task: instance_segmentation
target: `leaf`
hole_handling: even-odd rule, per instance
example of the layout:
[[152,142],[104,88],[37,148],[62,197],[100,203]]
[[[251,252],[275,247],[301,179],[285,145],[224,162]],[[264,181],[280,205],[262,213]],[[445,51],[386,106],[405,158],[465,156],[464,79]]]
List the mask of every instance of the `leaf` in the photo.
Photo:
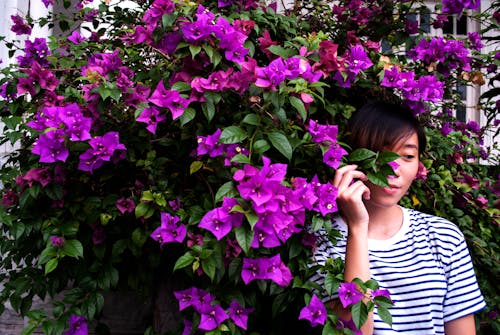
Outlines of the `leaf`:
[[366,305],[361,301],[359,301],[359,302],[352,306],[351,309],[352,319],[357,328],[360,329],[361,327],[366,321],[368,317],[368,313]]
[[237,192],[234,188],[232,181],[229,181],[225,183],[217,190],[215,197],[215,202],[217,203],[221,201],[222,201],[224,196],[231,197],[235,196]]
[[213,280],[215,276],[216,268],[216,264],[214,256],[213,256],[202,260],[201,263],[202,268],[205,274],[207,274],[210,279]]
[[179,118],[181,126],[183,126],[190,122],[192,120],[193,120],[196,115],[196,112],[194,108],[189,107],[185,109],[183,114]]
[[247,133],[242,129],[236,126],[229,126],[222,131],[219,141],[222,143],[227,144],[233,144],[242,142],[242,141],[248,137]]
[[376,156],[377,154],[374,152],[368,149],[362,148],[360,148],[355,150],[350,154],[348,155],[347,160],[349,162],[357,162],[365,160]]
[[268,134],[269,141],[270,140],[273,147],[277,149],[284,156],[290,161],[292,157],[292,154],[293,150],[286,136],[281,133],[277,132],[272,132]]
[[247,114],[244,118],[242,122],[242,123],[251,124],[249,125],[259,126],[261,122],[259,116],[255,114]]
[[389,151],[383,151],[385,152],[380,152],[376,160],[378,162],[382,164],[384,164],[395,160],[399,158],[401,156],[397,154],[397,153]]
[[380,172],[375,173],[373,172],[368,172],[367,176],[370,182],[371,182],[376,185],[386,187],[390,186],[389,185],[387,177],[382,173]]
[[189,251],[185,253],[185,254],[178,258],[174,266],[173,271],[175,271],[179,269],[181,269],[190,265],[194,262],[195,258],[192,253],[193,252]]
[[260,154],[264,153],[265,152],[270,149],[271,146],[269,144],[265,139],[260,139],[256,141],[253,144],[252,148],[255,153]]
[[70,240],[65,241],[63,246],[61,249],[61,253],[66,256],[78,258],[83,257],[83,247],[82,243],[78,240],[74,239]]
[[190,166],[190,175],[192,175],[198,171],[203,167],[203,162],[199,161],[193,161]]
[[337,292],[339,287],[340,287],[340,280],[336,278],[333,274],[329,273],[326,274],[324,284],[325,285],[325,289],[328,295],[330,296]]
[[236,239],[238,243],[246,255],[250,249],[254,236],[253,232],[248,229],[243,226],[245,225],[241,225],[235,229],[235,233]]
[[301,117],[304,122],[307,118],[307,113],[306,109],[302,100],[294,96],[290,96],[289,99],[291,104],[297,111]]
[[58,264],[58,259],[56,258],[51,258],[45,265],[45,275],[49,274],[51,272],[57,268]]
[[389,325],[392,325],[392,316],[387,308],[380,306],[379,305],[377,309],[378,315],[383,321]]

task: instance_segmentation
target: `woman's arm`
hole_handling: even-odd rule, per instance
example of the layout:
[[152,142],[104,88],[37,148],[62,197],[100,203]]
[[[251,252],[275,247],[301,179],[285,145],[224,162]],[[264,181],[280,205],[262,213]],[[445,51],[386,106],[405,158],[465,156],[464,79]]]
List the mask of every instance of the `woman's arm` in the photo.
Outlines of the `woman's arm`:
[[[334,179],[334,184],[338,189],[338,195],[337,202],[341,211],[344,220],[348,227],[348,232],[345,259],[344,279],[349,282],[356,278],[366,281],[370,279],[369,261],[368,252],[368,228],[369,216],[362,199],[368,199],[370,194],[369,190],[363,182],[367,177],[361,172],[355,169],[358,167],[354,165],[349,165],[337,170]],[[366,322],[361,328],[363,335],[371,335],[373,332],[373,313],[370,313]],[[351,314],[349,310],[344,309],[341,304],[334,303],[332,306],[339,316],[347,320],[351,319]]]
[[476,335],[475,327],[475,323],[474,316],[475,315],[471,314],[451,321],[445,322],[445,335]]

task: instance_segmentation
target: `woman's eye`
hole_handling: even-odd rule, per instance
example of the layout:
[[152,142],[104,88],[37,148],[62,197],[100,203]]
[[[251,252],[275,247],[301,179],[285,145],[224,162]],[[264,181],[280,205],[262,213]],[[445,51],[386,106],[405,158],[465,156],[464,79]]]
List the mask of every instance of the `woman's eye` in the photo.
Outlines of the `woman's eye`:
[[415,156],[413,155],[402,155],[403,158],[410,160],[415,158]]

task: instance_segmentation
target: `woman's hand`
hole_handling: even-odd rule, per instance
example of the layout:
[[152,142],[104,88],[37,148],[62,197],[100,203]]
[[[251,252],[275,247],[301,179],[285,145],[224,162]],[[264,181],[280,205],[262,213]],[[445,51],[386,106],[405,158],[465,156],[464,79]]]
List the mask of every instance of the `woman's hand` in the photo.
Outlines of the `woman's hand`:
[[370,191],[364,182],[368,180],[367,176],[362,172],[357,169],[357,165],[347,165],[338,169],[335,174],[333,184],[337,187],[338,191],[337,203],[343,218],[350,229],[355,229],[359,228],[363,229],[367,229],[369,220],[369,216],[363,201],[370,199]]

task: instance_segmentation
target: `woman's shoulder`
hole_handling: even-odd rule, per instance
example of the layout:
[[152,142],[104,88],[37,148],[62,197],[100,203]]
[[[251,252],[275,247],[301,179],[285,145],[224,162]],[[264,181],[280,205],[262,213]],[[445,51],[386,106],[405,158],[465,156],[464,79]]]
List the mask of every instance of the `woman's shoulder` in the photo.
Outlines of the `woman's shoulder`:
[[443,217],[423,212],[413,209],[405,208],[410,221],[410,230],[424,233],[431,238],[440,240],[444,242],[447,241],[454,244],[459,244],[464,239],[464,235],[456,224]]

